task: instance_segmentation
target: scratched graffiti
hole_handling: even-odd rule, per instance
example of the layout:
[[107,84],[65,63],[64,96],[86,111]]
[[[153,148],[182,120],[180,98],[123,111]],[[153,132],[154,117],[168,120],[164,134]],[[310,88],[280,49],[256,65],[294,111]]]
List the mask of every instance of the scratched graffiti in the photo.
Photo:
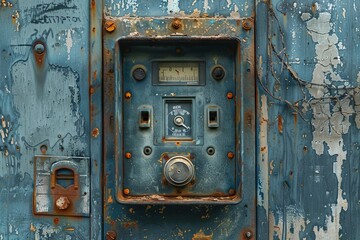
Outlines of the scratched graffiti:
[[39,4],[24,10],[24,22],[28,23],[39,24],[57,24],[74,23],[81,22],[79,15],[75,14],[74,10],[78,10],[78,6],[76,6],[73,0],[66,0],[59,3]]

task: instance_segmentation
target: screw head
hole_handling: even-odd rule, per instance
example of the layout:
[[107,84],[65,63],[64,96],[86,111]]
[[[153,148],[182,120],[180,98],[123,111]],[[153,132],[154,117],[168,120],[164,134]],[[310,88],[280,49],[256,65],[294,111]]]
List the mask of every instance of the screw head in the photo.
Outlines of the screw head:
[[104,26],[106,31],[110,33],[116,30],[116,25],[114,21],[106,21]]
[[106,240],[116,240],[117,236],[116,232],[114,231],[108,231],[106,234]]
[[227,95],[228,100],[229,99],[233,99],[233,93],[232,92],[228,92]]
[[123,190],[123,192],[126,196],[127,195],[130,193],[130,189],[127,188]]
[[176,18],[173,20],[171,25],[173,29],[177,30],[181,28],[182,27],[182,23],[180,19]]
[[68,198],[64,196],[59,197],[56,201],[56,207],[60,210],[65,210],[70,206],[70,202]]

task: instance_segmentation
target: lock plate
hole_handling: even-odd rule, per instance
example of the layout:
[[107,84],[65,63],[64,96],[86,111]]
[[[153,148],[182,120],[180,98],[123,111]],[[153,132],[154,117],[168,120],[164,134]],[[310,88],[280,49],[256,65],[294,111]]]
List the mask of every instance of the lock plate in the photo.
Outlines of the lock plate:
[[90,210],[90,195],[89,158],[83,157],[55,156],[51,156],[39,155],[41,156],[34,156],[35,174],[34,182],[35,181],[33,200],[33,204],[34,214],[47,215],[82,216],[89,216]]

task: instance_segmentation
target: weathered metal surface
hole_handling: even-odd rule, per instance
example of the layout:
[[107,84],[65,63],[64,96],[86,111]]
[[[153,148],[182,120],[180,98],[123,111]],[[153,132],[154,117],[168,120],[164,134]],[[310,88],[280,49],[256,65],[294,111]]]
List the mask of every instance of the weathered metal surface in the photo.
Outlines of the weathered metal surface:
[[[359,43],[357,23],[359,15],[358,10],[360,6],[358,1],[274,1],[259,1],[257,6],[258,48],[261,50],[257,52],[259,82],[258,129],[259,133],[258,160],[259,164],[258,181],[258,238],[266,239],[356,239],[360,237],[358,230],[353,228],[353,224],[359,221],[359,201],[357,191],[359,186],[357,165],[359,154],[358,149],[358,110],[357,103],[359,84],[358,78],[359,70],[358,65],[359,59],[356,50]],[[266,17],[260,16],[261,12],[267,13]]]
[[35,184],[34,167],[34,155],[46,155],[88,157],[90,153],[89,142],[89,133],[88,68],[89,46],[88,41],[89,35],[88,24],[89,14],[88,5],[79,0],[31,1],[1,1],[0,6],[1,37],[0,42],[1,57],[0,62],[0,203],[1,212],[0,223],[0,239],[89,239],[89,218],[78,218],[59,216],[34,216],[33,211],[33,192]]
[[[0,197],[0,239],[256,239],[360,239],[360,230],[356,227],[360,221],[359,188],[359,144],[358,137],[360,124],[359,105],[360,101],[359,78],[359,12],[360,4],[357,0],[341,1],[331,0],[305,1],[195,0],[188,1],[178,0],[92,0],[87,2],[76,0],[62,0],[12,1],[5,0],[0,3],[1,36],[0,41]],[[251,92],[256,83],[256,111],[245,111],[237,116],[248,123],[247,129],[257,136],[256,175],[245,163],[243,178],[258,184],[251,190],[243,188],[243,193],[257,191],[257,198],[246,199],[238,205],[230,206],[197,205],[191,206],[124,206],[116,202],[113,155],[107,151],[103,154],[102,145],[108,146],[113,143],[104,141],[103,134],[111,134],[110,127],[114,125],[116,116],[110,115],[112,106],[102,106],[102,95],[115,96],[114,41],[110,37],[120,33],[124,36],[149,38],[159,36],[230,36],[239,38],[246,61],[242,79],[254,79],[256,66],[257,81],[244,86],[243,91]],[[33,216],[34,155],[90,157],[91,188],[90,195],[90,218],[62,216]],[[67,201],[64,197],[59,203],[60,208],[66,208]],[[257,202],[256,219],[254,206]],[[103,33],[106,40],[102,46]]]

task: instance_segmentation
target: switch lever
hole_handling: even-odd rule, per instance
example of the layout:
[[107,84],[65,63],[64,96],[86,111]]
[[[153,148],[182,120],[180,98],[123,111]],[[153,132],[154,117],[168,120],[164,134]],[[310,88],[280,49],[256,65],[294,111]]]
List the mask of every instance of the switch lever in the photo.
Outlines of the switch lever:
[[142,105],[139,109],[139,127],[142,128],[150,128],[151,124],[151,116],[152,110],[151,112],[151,107],[143,106]]
[[211,128],[218,128],[219,126],[219,107],[215,106],[212,106],[207,108],[207,113],[208,127]]

